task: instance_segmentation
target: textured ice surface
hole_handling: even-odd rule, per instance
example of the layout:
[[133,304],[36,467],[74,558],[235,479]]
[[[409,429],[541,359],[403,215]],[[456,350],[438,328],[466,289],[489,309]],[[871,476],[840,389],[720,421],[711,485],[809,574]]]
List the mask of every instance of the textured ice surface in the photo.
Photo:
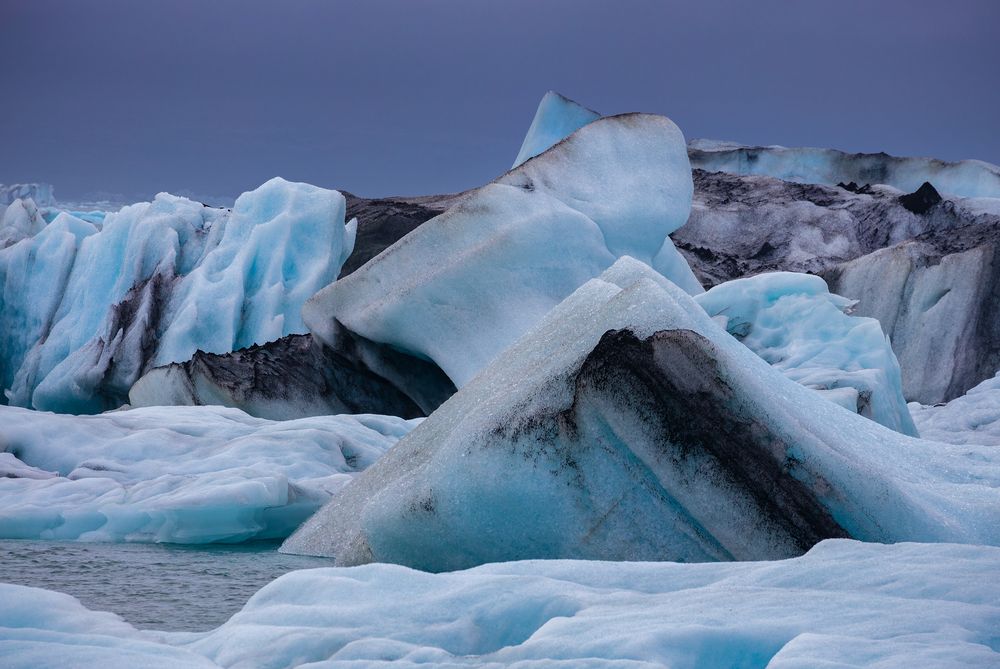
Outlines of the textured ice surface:
[[383,560],[438,571],[493,561],[530,558],[718,560],[776,558],[800,553],[820,539],[842,535],[872,541],[921,541],[1000,542],[1000,467],[995,449],[951,446],[909,438],[844,409],[790,380],[720,328],[689,296],[641,263],[624,257],[600,277],[583,285],[369,469],[356,478],[283,544],[287,552],[336,556],[339,565]]
[[722,316],[728,331],[788,378],[820,392],[825,397],[897,431],[914,436],[916,432],[903,396],[898,362],[877,320],[846,315],[855,302],[829,292],[821,277],[797,273],[775,272],[723,283],[694,298],[711,316]]
[[344,226],[344,197],[337,192],[275,178],[238,199],[231,213],[167,194],[108,215],[100,228],[63,212],[34,236],[0,251],[0,379],[11,404],[65,412],[95,412],[123,404],[132,383],[149,367],[188,359],[195,351],[226,352],[305,330],[299,311],[307,298],[334,279],[353,246],[355,223]]
[[691,143],[689,152],[692,166],[710,171],[719,171],[745,175],[765,175],[789,181],[833,185],[838,183],[879,184],[889,185],[906,192],[914,191],[925,182],[931,182],[940,192],[965,197],[1000,198],[1000,167],[978,160],[967,160],[952,162],[929,158],[891,156],[884,153],[847,153],[833,149],[813,148],[790,148],[779,146],[745,146],[728,143],[700,141]]
[[529,159],[542,153],[549,148],[585,125],[599,118],[600,114],[586,108],[554,91],[548,91],[540,102],[513,166],[517,167]]
[[801,557],[780,562],[728,564],[621,563],[562,561],[492,564],[461,572],[433,575],[391,565],[301,570],[284,575],[261,590],[226,624],[203,635],[172,635],[136,630],[111,614],[89,611],[67,595],[17,586],[0,586],[0,652],[8,668],[64,667],[70,657],[80,666],[121,667],[154,666],[204,666],[278,668],[415,667],[568,668],[738,667],[780,669],[830,667],[876,667],[890,669],[998,666],[996,630],[1000,627],[1000,587],[995,576],[1000,566],[1000,548],[939,544],[878,545],[839,540],[823,542]]
[[691,173],[681,132],[670,120],[659,116],[632,114],[601,119],[581,128],[566,140],[465,197],[440,216],[431,219],[353,273],[329,286],[307,302],[302,315],[312,334],[336,350],[338,323],[362,337],[435,362],[459,387],[575,289],[607,268],[619,257],[628,254],[650,264],[690,292],[703,290],[666,235],[683,225],[688,216],[692,190]]
[[988,228],[945,231],[878,251],[824,271],[823,275],[834,292],[858,300],[856,314],[877,318],[890,338],[902,371],[903,388],[905,399],[928,404],[954,399],[1000,369],[1000,321],[997,317],[997,307],[1000,296],[1000,226]]
[[27,237],[31,237],[40,232],[46,223],[35,202],[29,198],[24,199],[17,199],[4,209],[0,209],[0,249],[3,249]]
[[914,420],[925,438],[953,444],[985,444],[993,446],[1000,446],[1000,372],[998,375],[984,381],[971,389],[964,395],[942,405],[921,405],[915,402],[908,405]]
[[93,416],[67,416],[0,405],[0,469],[8,478],[0,478],[0,537],[189,543],[231,542],[257,538],[284,537],[354,475],[377,459],[416,423],[389,416],[329,416],[278,422],[254,418],[238,410],[218,407],[164,407],[128,410]]

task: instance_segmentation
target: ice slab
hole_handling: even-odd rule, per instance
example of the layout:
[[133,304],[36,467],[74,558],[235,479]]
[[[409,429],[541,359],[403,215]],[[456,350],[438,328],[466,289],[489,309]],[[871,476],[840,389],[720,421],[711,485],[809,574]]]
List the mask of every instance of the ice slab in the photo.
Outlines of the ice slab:
[[353,273],[323,289],[303,306],[303,317],[312,334],[336,351],[339,326],[363,337],[436,363],[459,388],[571,292],[624,255],[636,256],[692,293],[703,290],[667,236],[687,221],[692,193],[691,175],[682,134],[668,118],[653,115],[631,114],[594,120],[542,154],[466,196],[441,215],[426,222]]
[[716,324],[691,297],[643,264],[625,257],[576,291],[369,469],[356,478],[283,544],[286,552],[333,556],[343,565],[385,560],[431,570],[449,570],[492,561],[532,558],[647,559],[691,561],[776,558],[799,554],[823,538],[846,536],[880,542],[913,541],[1000,542],[1000,473],[994,448],[947,445],[910,438],[844,409],[784,376]]
[[512,167],[516,168],[529,159],[542,153],[583,126],[601,117],[599,114],[554,91],[550,91],[545,94],[540,102],[535,115]]
[[909,405],[912,416],[920,431],[926,438],[954,444],[981,444],[1000,447],[1000,374],[980,383],[965,394],[945,404],[933,405],[924,405],[914,402]]
[[0,468],[7,476],[0,479],[0,538],[191,543],[230,542],[286,536],[355,474],[372,463],[417,423],[389,416],[328,416],[277,422],[252,417],[239,410],[217,407],[162,407],[128,410],[92,416],[71,416],[0,406]]

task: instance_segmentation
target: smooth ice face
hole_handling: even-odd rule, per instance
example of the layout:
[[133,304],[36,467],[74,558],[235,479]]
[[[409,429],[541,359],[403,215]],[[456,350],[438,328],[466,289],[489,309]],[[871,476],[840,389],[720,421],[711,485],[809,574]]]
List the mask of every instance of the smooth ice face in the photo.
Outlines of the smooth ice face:
[[312,334],[336,349],[337,323],[366,338],[433,361],[460,387],[575,289],[627,254],[646,262],[691,293],[703,290],[667,236],[686,222],[691,204],[692,180],[682,134],[670,120],[659,116],[631,114],[594,121],[542,154],[466,196],[442,215],[431,219],[353,273],[322,290],[305,304],[302,315]]
[[747,146],[730,143],[695,140],[690,145],[690,157],[693,168],[747,175],[764,175],[795,182],[834,185],[838,183],[879,184],[889,185],[906,192],[914,191],[928,181],[940,192],[970,198],[1000,198],[1000,167],[978,160],[952,162],[929,158],[891,156],[884,153],[847,153],[832,149]]
[[216,407],[160,407],[128,410],[93,416],[68,416],[0,406],[2,432],[0,470],[7,476],[0,479],[0,538],[191,543],[229,542],[285,537],[357,472],[370,465],[418,422],[383,415],[327,416],[279,422],[254,418],[236,409]]
[[540,102],[535,115],[512,167],[515,168],[531,158],[542,153],[583,126],[599,118],[600,114],[586,108],[554,91],[548,91]]
[[[993,227],[979,230],[952,231],[920,240],[913,240],[869,254],[825,271],[824,277],[835,292],[858,301],[856,313],[878,319],[891,341],[902,371],[903,390],[905,398],[927,405],[952,400],[984,379],[992,376],[1000,366],[1000,329],[997,325],[996,297],[1000,288],[1000,236]],[[963,239],[963,232],[973,239]]]
[[726,330],[790,379],[818,391],[826,398],[899,432],[913,436],[918,434],[903,398],[899,365],[877,319],[849,316],[848,312],[855,302],[830,293],[821,277],[787,272],[775,272],[723,283],[694,298],[711,316],[724,318]]
[[965,395],[952,400],[946,404],[933,406],[911,403],[909,407],[915,423],[926,438],[953,444],[979,444],[1000,447],[1000,372],[997,375],[984,381],[968,391]]
[[334,279],[353,246],[356,222],[344,226],[345,200],[340,193],[276,178],[238,199],[231,213],[167,194],[159,194],[152,203],[134,204],[104,218],[101,228],[63,213],[37,234],[0,251],[0,284],[3,288],[0,318],[0,377],[11,404],[64,412],[89,413],[119,406],[138,377],[151,366],[189,359],[196,350],[223,353],[305,330],[299,311],[307,298]]
[[822,542],[802,557],[785,561],[731,564],[623,563],[568,561],[541,561],[492,564],[461,572],[429,574],[389,565],[301,570],[286,574],[262,589],[227,623],[202,635],[168,635],[136,630],[111,614],[91,611],[67,595],[14,585],[0,585],[0,652],[7,668],[64,667],[68,658],[109,667],[211,666],[280,668],[365,666],[411,668],[421,666],[543,669],[553,667],[619,668],[752,666],[782,669],[828,667],[877,667],[888,669],[988,667],[999,664],[995,632],[1000,623],[1000,587],[995,576],[1000,567],[1000,548],[934,544],[879,545],[838,540]]
[[443,405],[376,464],[354,480],[285,542],[282,551],[335,557],[343,565],[383,560],[431,570],[457,569],[485,562],[529,558],[653,559],[686,561],[768,559],[798,554],[823,537],[844,536],[879,542],[920,541],[1000,542],[1000,476],[995,449],[951,446],[909,438],[853,413],[789,379],[719,327],[688,295],[641,263],[624,257],[604,274],[582,286]]

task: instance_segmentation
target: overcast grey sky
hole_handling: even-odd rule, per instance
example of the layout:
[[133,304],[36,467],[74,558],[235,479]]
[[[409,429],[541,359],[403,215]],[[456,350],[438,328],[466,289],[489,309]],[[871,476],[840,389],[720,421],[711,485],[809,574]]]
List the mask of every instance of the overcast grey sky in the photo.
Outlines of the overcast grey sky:
[[250,0],[0,0],[0,63],[5,74],[0,103],[0,182],[44,181],[55,184],[57,198],[80,198],[101,191],[145,199],[159,190],[233,196],[276,175],[367,195],[408,194],[454,191],[484,183],[509,167],[542,94],[552,88],[600,112],[647,111],[669,115],[688,136],[959,159],[977,158],[1000,164],[1000,0],[840,0],[836,2],[701,0],[687,2],[530,0],[491,2],[475,0],[258,1]]

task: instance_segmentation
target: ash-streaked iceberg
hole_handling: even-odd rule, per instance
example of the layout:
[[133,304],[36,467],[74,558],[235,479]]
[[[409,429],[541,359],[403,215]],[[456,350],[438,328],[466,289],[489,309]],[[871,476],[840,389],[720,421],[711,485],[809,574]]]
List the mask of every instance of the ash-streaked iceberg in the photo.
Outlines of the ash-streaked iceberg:
[[216,407],[159,407],[112,412],[95,416],[69,416],[0,405],[0,470],[7,476],[0,479],[0,538],[191,543],[231,542],[285,537],[357,472],[370,465],[417,423],[390,416],[328,416],[278,422],[255,418],[235,409]]
[[856,302],[830,293],[823,279],[813,275],[785,272],[774,272],[731,281],[717,286],[694,299],[709,315],[723,320],[727,331],[787,377],[819,392],[828,399],[901,433],[918,436],[902,393],[902,383],[898,362],[877,320],[848,315]]
[[687,221],[693,188],[682,133],[668,118],[644,114],[631,114],[595,120],[553,147],[483,187],[469,193],[441,215],[426,222],[353,273],[324,288],[304,305],[302,317],[313,334],[336,351],[342,327],[363,338],[436,363],[459,388],[564,298],[626,254],[638,258],[694,294],[703,290],[667,236]]
[[823,538],[848,537],[877,542],[924,541],[1000,544],[1000,476],[995,449],[971,446],[957,447],[907,437],[851,412],[787,378],[720,327],[691,297],[641,263],[624,257],[605,273],[578,289],[369,469],[356,478],[283,544],[284,552],[334,556],[343,565],[385,560],[429,570],[457,569],[486,562],[530,558],[691,561],[771,559],[800,554]]
[[822,542],[802,557],[783,561],[730,564],[622,563],[571,561],[533,561],[486,565],[457,573],[429,574],[391,565],[300,570],[284,575],[262,589],[228,623],[202,634],[173,634],[135,629],[112,614],[88,610],[68,595],[14,585],[0,585],[0,653],[9,669],[63,669],[67,662],[106,669],[142,667],[261,667],[269,669],[359,667],[414,669],[418,667],[649,669],[656,667],[767,667],[771,669],[814,669],[818,667],[876,667],[887,669],[989,667],[1000,663],[995,639],[1000,617],[1000,548],[944,544],[884,545],[835,540]]
[[535,115],[512,167],[515,168],[531,158],[542,153],[583,126],[598,119],[601,115],[554,91],[549,91],[543,97],[539,104]]
[[942,193],[971,198],[1000,198],[1000,167],[980,160],[945,161],[932,158],[891,156],[885,153],[849,153],[833,149],[773,146],[749,146],[725,142],[694,140],[688,146],[692,166],[709,171],[775,177],[786,181],[835,185],[839,183],[882,184],[891,186],[905,192],[915,191],[925,182],[930,182]]
[[63,412],[92,413],[122,405],[132,384],[150,367],[189,359],[198,350],[223,353],[306,330],[300,316],[301,305],[317,290],[335,279],[353,246],[356,223],[344,224],[345,202],[340,192],[274,179],[238,198],[232,211],[207,207],[197,202],[165,194],[106,216],[99,226],[62,213],[38,233],[0,251],[0,285],[3,289],[0,319],[0,376],[10,404]]

